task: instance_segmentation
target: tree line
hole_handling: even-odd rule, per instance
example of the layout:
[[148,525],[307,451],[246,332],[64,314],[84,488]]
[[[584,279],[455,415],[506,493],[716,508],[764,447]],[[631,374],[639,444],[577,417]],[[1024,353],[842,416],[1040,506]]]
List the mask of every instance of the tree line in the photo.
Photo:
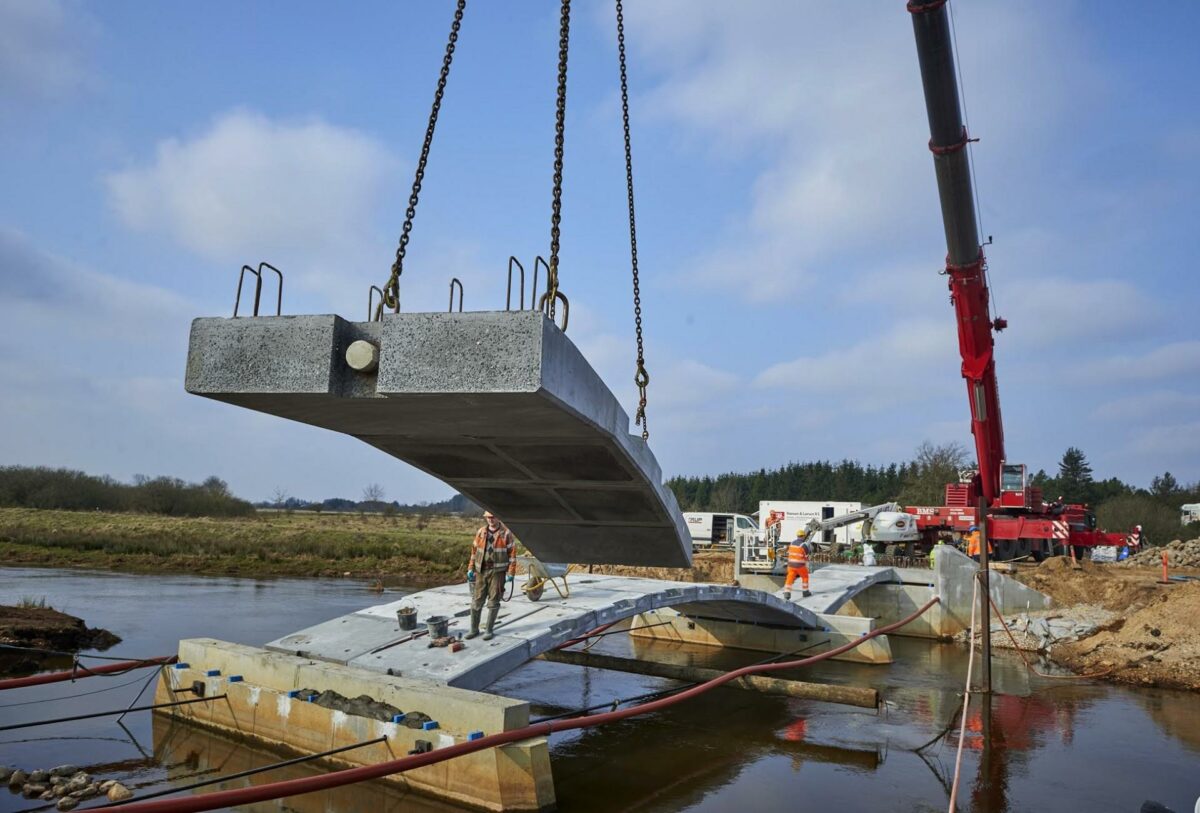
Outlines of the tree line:
[[200,483],[188,483],[178,478],[137,475],[132,483],[123,483],[107,476],[94,476],[75,470],[38,467],[0,466],[0,506],[51,509],[148,513],[175,516],[246,516],[254,513],[254,505],[231,494],[226,482],[213,475]]
[[[894,501],[906,506],[943,504],[945,484],[959,482],[960,474],[970,469],[971,457],[959,443],[938,445],[921,443],[912,462],[881,466],[864,465],[853,460],[790,463],[777,469],[709,476],[675,476],[666,482],[684,511],[725,511],[752,514],[763,500],[857,501],[870,506]],[[1113,477],[1097,481],[1083,451],[1072,446],[1062,456],[1055,476],[1041,469],[1030,476],[1030,484],[1041,488],[1046,502],[1061,497],[1065,502],[1086,504],[1094,508],[1101,526],[1113,531],[1125,531],[1140,523],[1153,543],[1162,543],[1187,535],[1180,523],[1180,505],[1200,501],[1200,482],[1183,485],[1169,471],[1154,478],[1149,489],[1138,488]],[[1200,523],[1189,529],[1192,536],[1200,536]]]

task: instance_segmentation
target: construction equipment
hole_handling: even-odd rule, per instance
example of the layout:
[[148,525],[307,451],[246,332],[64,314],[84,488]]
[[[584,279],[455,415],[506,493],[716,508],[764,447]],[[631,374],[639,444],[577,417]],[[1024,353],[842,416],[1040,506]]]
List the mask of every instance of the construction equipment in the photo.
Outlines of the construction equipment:
[[964,122],[955,67],[951,27],[946,0],[910,0],[906,5],[912,19],[931,134],[929,145],[933,158],[948,251],[944,270],[956,316],[962,375],[966,382],[978,468],[959,483],[946,485],[944,506],[904,508],[916,518],[927,544],[952,531],[963,531],[977,523],[977,505],[981,499],[989,516],[988,535],[1000,560],[1032,555],[1036,558],[1065,551],[1065,546],[1124,545],[1124,536],[1097,531],[1095,517],[1086,505],[1046,505],[1040,488],[1030,485],[1025,465],[1007,461],[994,358],[994,334],[1007,328],[1007,321],[991,314],[986,260],[978,228],[968,145],[972,140]]
[[570,593],[567,577],[577,566],[573,565],[556,563],[545,563],[532,556],[517,556],[517,562],[526,569],[527,579],[522,589],[530,601],[536,602],[542,597],[547,584],[554,588],[561,599],[569,599]]
[[[804,529],[813,545],[814,552],[833,549],[838,543],[825,543],[821,541],[825,532],[834,530],[857,523],[866,523],[869,529],[869,541],[887,544],[915,543],[921,538],[915,522],[904,520],[912,517],[904,513],[897,503],[886,503],[828,518],[810,520]],[[756,539],[744,541],[738,548],[740,561],[735,565],[735,572],[745,572],[761,574],[782,575],[787,571],[787,548],[792,539],[781,534],[777,537]],[[900,518],[898,522],[877,522],[879,517]]]

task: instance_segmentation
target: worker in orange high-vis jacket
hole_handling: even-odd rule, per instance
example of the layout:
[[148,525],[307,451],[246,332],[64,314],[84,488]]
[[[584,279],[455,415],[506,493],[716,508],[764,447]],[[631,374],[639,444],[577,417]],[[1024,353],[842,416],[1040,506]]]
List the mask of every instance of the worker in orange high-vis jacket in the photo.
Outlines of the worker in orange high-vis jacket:
[[486,599],[488,614],[483,640],[491,640],[494,636],[494,626],[505,584],[514,580],[516,569],[515,537],[491,511],[484,511],[485,525],[478,530],[473,541],[467,572],[467,580],[472,586],[472,595],[469,633],[465,637],[469,639],[478,636],[482,611]]
[[801,580],[803,597],[811,596],[809,578],[808,561],[810,550],[807,531],[801,529],[796,531],[796,538],[789,544],[787,556],[787,574],[783,596],[784,600],[790,600],[792,585],[798,576]]
[[[967,555],[976,562],[980,562],[981,544],[981,534],[977,526],[973,525],[969,528],[967,539]],[[989,538],[988,545],[989,558],[993,552],[993,547]]]

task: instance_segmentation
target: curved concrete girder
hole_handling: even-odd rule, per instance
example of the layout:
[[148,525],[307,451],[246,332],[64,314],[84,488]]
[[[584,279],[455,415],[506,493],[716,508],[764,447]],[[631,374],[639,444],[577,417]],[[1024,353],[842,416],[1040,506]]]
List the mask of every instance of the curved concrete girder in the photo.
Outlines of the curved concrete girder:
[[570,599],[560,599],[548,585],[548,593],[538,602],[530,602],[520,589],[525,577],[518,577],[513,599],[503,604],[493,640],[474,639],[460,652],[428,647],[428,636],[406,641],[409,633],[399,631],[396,610],[411,605],[418,611],[418,630],[424,629],[424,621],[435,614],[451,618],[450,634],[468,631],[469,586],[460,584],[418,592],[393,602],[371,607],[281,638],[266,645],[268,649],[469,689],[481,689],[542,653],[605,624],[660,608],[689,608],[708,617],[807,628],[820,628],[818,616],[808,609],[762,591],[730,586],[585,574],[570,580]]
[[[192,324],[185,387],[191,393],[351,435],[436,477],[502,517],[526,547],[543,561],[678,567],[691,565],[691,539],[672,491],[664,487],[658,461],[640,436],[630,435],[628,414],[572,342],[539,311],[388,314],[379,322],[350,322],[334,315],[196,319]],[[378,368],[365,372],[350,368],[344,352],[356,340],[378,347]]]

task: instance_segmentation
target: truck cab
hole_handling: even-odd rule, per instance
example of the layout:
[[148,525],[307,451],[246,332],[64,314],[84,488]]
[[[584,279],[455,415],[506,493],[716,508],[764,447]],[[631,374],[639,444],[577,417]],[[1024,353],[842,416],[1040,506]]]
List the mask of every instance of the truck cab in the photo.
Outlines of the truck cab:
[[1042,503],[1042,496],[1040,488],[1028,485],[1027,467],[1023,464],[1014,464],[1005,462],[1001,464],[999,503],[999,508],[1035,509],[1040,507]]

